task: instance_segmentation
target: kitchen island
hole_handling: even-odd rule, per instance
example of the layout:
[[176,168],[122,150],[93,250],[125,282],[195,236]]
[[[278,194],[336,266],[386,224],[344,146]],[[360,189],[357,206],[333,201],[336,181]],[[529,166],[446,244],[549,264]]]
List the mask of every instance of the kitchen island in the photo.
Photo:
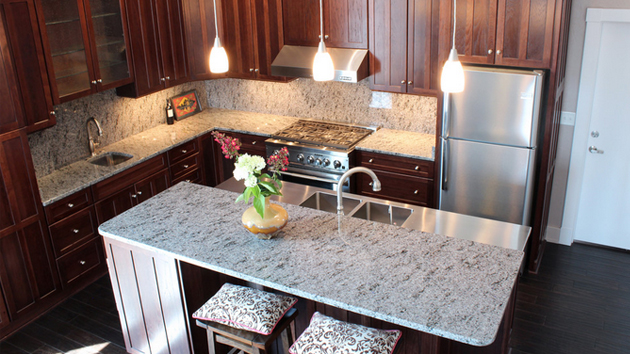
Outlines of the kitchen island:
[[[234,203],[237,193],[186,183],[181,183],[101,225],[99,231],[104,236],[109,266],[128,351],[161,352],[160,346],[169,345],[171,353],[190,350],[189,333],[194,325],[188,314],[195,311],[187,297],[198,297],[203,288],[218,289],[221,284],[204,282],[203,269],[216,274],[217,282],[226,277],[299,297],[307,313],[301,313],[302,323],[307,323],[313,310],[327,309],[330,314],[343,314],[341,319],[388,328],[402,328],[404,333],[400,344],[405,352],[502,352],[506,351],[516,281],[524,252],[342,216],[283,203],[291,219],[281,234],[272,240],[260,240],[246,231],[239,222],[245,205]],[[198,280],[189,275],[198,274]]]

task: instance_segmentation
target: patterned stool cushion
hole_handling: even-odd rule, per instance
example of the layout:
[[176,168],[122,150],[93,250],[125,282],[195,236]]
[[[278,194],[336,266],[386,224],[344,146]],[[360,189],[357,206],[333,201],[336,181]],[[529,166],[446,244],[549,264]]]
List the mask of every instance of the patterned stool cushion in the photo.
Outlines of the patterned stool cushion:
[[266,335],[270,334],[283,316],[298,300],[291,297],[269,293],[259,290],[227,283],[225,283],[220,290],[193,314],[193,318],[221,323],[234,328],[247,330]]
[[289,352],[293,354],[392,354],[401,334],[400,330],[381,330],[344,322],[328,317],[317,312],[315,312],[307,329],[303,332],[295,343],[290,347]]

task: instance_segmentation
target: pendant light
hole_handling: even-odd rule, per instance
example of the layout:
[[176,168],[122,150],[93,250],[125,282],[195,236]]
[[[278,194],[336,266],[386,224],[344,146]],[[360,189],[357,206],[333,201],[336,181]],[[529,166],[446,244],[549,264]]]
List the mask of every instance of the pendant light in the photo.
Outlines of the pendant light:
[[209,64],[211,73],[226,73],[229,69],[229,64],[227,54],[224,47],[222,47],[221,42],[218,35],[218,30],[217,13],[216,0],[213,0],[214,10],[215,26],[215,30],[216,36],[214,41],[214,45],[210,52]]
[[458,59],[458,54],[455,47],[456,14],[456,0],[453,0],[454,9],[453,22],[453,44],[448,59],[444,65],[441,76],[441,90],[446,93],[455,93],[463,91],[465,83],[463,67]]
[[331,56],[327,51],[324,41],[323,18],[323,5],[322,0],[320,0],[320,33],[321,31],[319,46],[313,62],[313,79],[316,81],[329,81],[334,79],[335,72],[334,67]]

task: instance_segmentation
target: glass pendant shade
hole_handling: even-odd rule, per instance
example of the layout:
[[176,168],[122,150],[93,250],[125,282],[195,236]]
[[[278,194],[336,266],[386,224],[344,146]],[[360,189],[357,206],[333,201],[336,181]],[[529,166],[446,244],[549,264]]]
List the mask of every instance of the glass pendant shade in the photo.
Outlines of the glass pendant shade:
[[229,64],[227,54],[224,47],[222,47],[220,40],[217,35],[215,39],[214,45],[210,53],[209,64],[211,73],[226,73],[229,69]]
[[334,79],[335,73],[334,67],[332,59],[330,55],[327,51],[324,43],[320,41],[317,53],[316,53],[313,65],[313,79],[316,81],[329,81]]
[[456,49],[452,48],[450,52],[448,60],[446,61],[442,70],[441,79],[441,91],[448,93],[454,93],[463,92],[465,84],[464,72],[461,63],[458,59],[458,55]]

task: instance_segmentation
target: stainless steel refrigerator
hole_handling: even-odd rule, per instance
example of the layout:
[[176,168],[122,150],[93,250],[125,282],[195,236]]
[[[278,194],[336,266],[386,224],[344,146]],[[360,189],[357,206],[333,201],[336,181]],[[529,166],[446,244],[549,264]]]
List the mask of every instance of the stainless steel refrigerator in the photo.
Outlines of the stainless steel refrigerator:
[[530,212],[533,194],[536,148],[544,76],[542,71],[513,70],[465,66],[465,88],[462,93],[445,94],[442,127],[442,157],[441,161],[442,175],[439,209],[475,216],[526,225],[530,223]]

